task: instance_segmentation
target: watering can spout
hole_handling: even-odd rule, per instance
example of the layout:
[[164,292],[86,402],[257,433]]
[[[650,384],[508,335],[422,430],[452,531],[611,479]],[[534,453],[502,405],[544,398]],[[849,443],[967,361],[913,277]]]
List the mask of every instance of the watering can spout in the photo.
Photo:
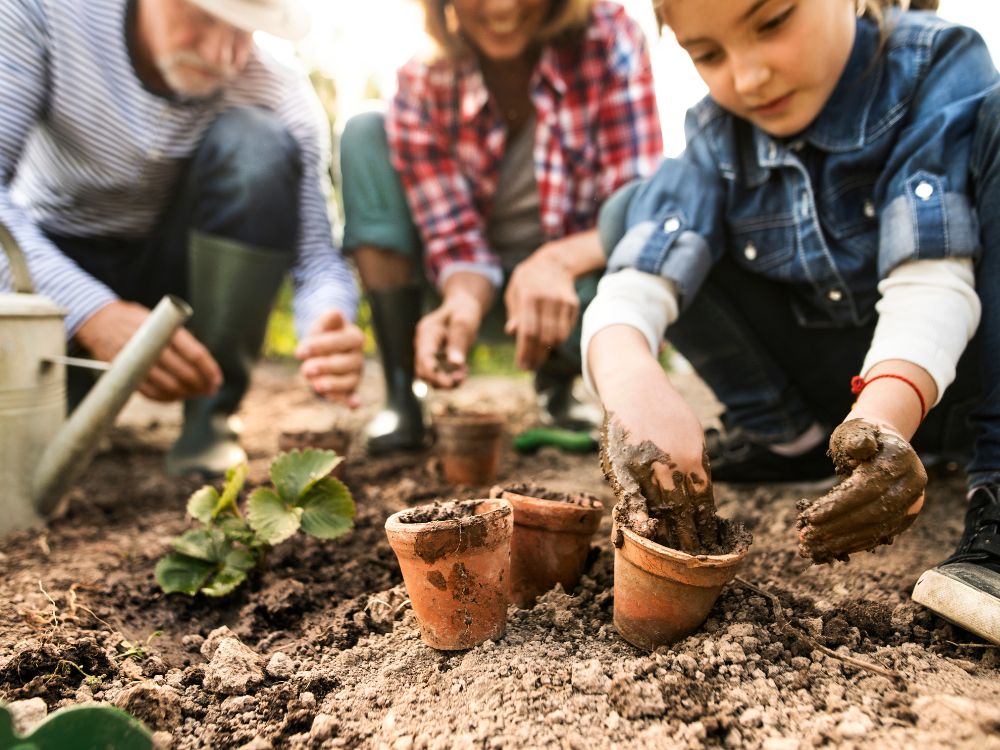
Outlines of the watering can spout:
[[192,309],[180,298],[170,295],[164,297],[128,342],[59,431],[43,453],[32,478],[32,497],[37,511],[44,516],[54,509],[63,493],[72,485],[93,456],[101,436],[145,377],[175,332],[191,315]]

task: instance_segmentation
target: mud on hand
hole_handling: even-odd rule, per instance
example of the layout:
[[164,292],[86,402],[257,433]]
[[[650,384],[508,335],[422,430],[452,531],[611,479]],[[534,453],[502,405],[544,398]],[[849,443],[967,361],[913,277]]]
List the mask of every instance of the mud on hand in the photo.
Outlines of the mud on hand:
[[718,545],[719,537],[713,492],[709,476],[707,452],[703,462],[704,478],[681,472],[667,454],[648,439],[637,445],[630,443],[628,432],[612,414],[606,414],[602,430],[600,455],[602,470],[615,495],[614,521],[659,544],[693,554],[703,554]]
[[870,551],[882,544],[890,544],[894,537],[910,526],[920,509],[910,510],[922,500],[928,477],[913,448],[903,439],[861,419],[841,423],[830,438],[830,453],[838,474],[847,477],[817,501],[800,500],[798,504],[799,554],[818,564],[839,560],[848,561],[850,553],[866,550]]

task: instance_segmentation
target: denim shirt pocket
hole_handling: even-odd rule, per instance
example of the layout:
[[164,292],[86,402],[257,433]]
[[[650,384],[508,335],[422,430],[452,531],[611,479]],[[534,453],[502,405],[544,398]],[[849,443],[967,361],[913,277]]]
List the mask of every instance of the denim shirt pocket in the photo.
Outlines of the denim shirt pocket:
[[877,207],[874,199],[875,185],[878,175],[865,175],[861,174],[841,182],[821,195],[819,210],[823,229],[835,243],[859,239],[858,235],[877,233],[878,223]]
[[791,213],[785,213],[739,219],[732,216],[728,219],[729,241],[732,255],[740,266],[752,272],[764,274],[770,278],[795,280],[794,263],[797,248],[795,215]]

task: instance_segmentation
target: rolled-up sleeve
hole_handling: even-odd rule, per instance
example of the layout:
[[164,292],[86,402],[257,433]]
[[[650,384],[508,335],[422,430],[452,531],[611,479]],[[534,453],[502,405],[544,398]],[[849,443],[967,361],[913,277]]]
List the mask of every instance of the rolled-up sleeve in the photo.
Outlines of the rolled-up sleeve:
[[938,30],[933,49],[907,115],[908,123],[901,131],[876,188],[876,202],[880,218],[878,276],[883,278],[904,261],[950,257],[973,257],[979,252],[979,230],[975,211],[969,199],[969,157],[977,112],[983,98],[997,83],[997,72],[982,38],[973,30],[962,27],[943,27]]

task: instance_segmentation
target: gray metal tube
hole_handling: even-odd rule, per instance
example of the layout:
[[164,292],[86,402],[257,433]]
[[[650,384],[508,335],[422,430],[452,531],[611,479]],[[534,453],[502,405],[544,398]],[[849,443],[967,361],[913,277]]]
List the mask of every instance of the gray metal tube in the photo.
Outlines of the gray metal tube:
[[36,468],[32,486],[32,496],[39,512],[45,516],[54,509],[63,493],[72,485],[92,458],[102,434],[112,423],[129,398],[144,379],[173,335],[192,313],[190,306],[178,297],[170,295],[163,298],[115,358],[110,366],[75,410],[46,450]]

